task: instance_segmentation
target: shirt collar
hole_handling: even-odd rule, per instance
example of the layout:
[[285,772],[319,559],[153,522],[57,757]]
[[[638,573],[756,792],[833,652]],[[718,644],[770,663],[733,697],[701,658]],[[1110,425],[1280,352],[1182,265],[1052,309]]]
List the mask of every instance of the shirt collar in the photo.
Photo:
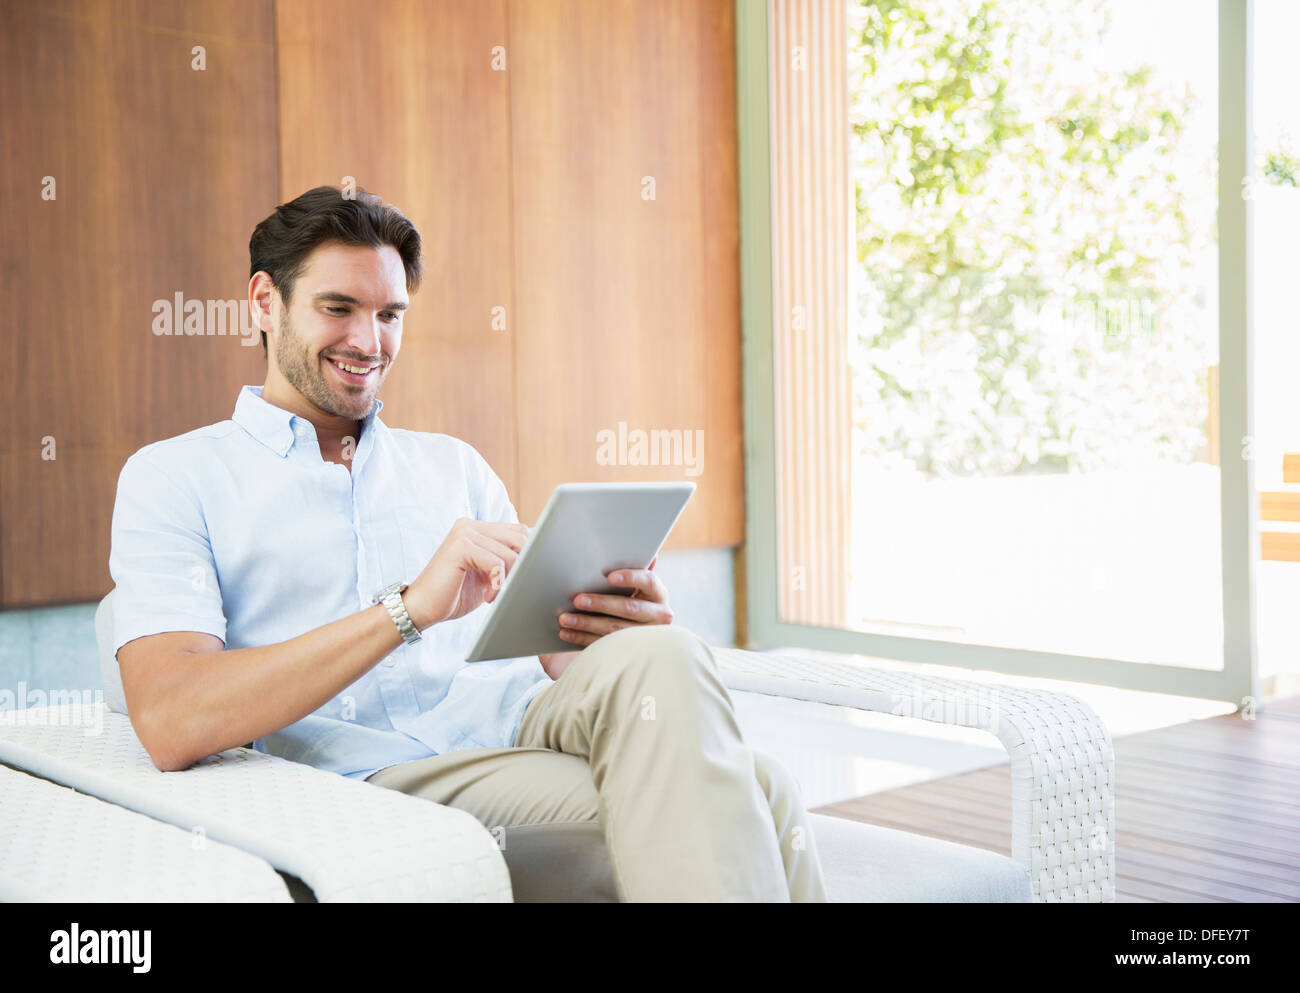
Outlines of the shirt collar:
[[[304,419],[263,399],[263,386],[244,385],[238,396],[232,419],[246,429],[251,436],[282,457],[286,456],[294,443],[297,422],[309,423]],[[368,435],[383,405],[383,401],[376,398],[375,405],[367,416],[361,420],[360,432],[363,439]]]

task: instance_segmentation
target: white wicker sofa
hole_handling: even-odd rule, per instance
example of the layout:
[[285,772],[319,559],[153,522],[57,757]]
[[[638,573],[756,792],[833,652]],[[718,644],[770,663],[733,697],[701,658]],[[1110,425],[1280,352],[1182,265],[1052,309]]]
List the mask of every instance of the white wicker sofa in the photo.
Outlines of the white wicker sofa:
[[[188,899],[237,899],[240,892],[263,894],[252,899],[379,900],[599,901],[616,899],[598,826],[558,841],[522,833],[499,840],[467,813],[242,748],[229,749],[181,772],[159,773],[131,729],[111,643],[111,592],[99,605],[95,623],[107,706],[99,733],[88,733],[87,719],[52,707],[47,720],[0,721],[0,763],[108,802],[122,811],[113,834],[100,831],[96,845],[140,848],[132,833],[164,822],[182,829],[227,860],[221,887],[208,888],[191,872]],[[712,648],[730,688],[980,728],[997,736],[1010,754],[1012,777],[1012,857],[928,837],[818,814],[810,814],[829,896],[833,902],[1003,902],[1114,901],[1114,759],[1108,731],[1089,706],[1063,693],[997,688],[969,681],[912,675],[848,661],[825,662],[718,647]],[[0,877],[18,860],[38,879],[41,858],[58,860],[57,846],[41,855],[13,824],[31,822],[52,799],[28,786],[19,807],[7,802],[0,812]],[[131,899],[108,886],[80,899]],[[286,891],[265,896],[270,868],[275,869]],[[32,898],[30,889],[8,892],[9,897]]]

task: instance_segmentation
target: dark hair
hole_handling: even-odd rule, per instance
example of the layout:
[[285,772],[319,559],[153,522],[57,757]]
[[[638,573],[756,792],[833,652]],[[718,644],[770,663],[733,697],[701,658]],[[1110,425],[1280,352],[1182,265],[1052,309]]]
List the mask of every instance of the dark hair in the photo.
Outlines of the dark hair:
[[[303,270],[306,259],[315,248],[326,241],[339,241],[348,245],[378,247],[388,244],[398,251],[404,267],[408,292],[418,287],[422,270],[421,239],[414,225],[397,209],[361,188],[356,188],[354,197],[344,196],[340,187],[320,186],[305,192],[292,201],[279,205],[274,212],[256,226],[249,241],[250,279],[259,271],[266,271],[285,302],[289,303],[294,283]],[[261,335],[264,352],[267,348],[267,336],[264,330]]]

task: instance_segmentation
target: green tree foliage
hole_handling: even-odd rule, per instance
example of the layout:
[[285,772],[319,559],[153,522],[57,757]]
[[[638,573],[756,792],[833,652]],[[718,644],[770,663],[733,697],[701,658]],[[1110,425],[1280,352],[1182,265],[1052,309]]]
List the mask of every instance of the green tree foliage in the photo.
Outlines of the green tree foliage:
[[1105,0],[862,0],[851,7],[850,80],[860,293],[857,303],[860,350],[857,423],[862,451],[884,463],[941,475],[1080,470],[1195,458],[1205,447],[1206,367],[1214,360],[1211,305],[1202,295],[1205,273],[1197,270],[1214,238],[1214,165],[1189,153],[1185,135],[1193,94],[1165,84],[1146,66],[1110,71],[1094,56],[1109,27]]
[[1264,162],[1263,173],[1266,180],[1277,185],[1295,187],[1300,186],[1300,157],[1291,154],[1287,148],[1281,148],[1268,154]]

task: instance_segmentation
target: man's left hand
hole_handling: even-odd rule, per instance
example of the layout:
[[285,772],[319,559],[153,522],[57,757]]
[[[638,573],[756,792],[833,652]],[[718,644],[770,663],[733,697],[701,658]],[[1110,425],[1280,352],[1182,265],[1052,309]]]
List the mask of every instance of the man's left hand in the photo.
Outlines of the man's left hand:
[[627,627],[654,624],[672,624],[673,614],[668,604],[668,593],[665,585],[653,571],[657,556],[646,569],[619,569],[605,575],[611,586],[631,588],[631,594],[580,594],[574,597],[574,607],[587,613],[565,613],[560,616],[560,637],[580,647],[586,647],[605,635]]

